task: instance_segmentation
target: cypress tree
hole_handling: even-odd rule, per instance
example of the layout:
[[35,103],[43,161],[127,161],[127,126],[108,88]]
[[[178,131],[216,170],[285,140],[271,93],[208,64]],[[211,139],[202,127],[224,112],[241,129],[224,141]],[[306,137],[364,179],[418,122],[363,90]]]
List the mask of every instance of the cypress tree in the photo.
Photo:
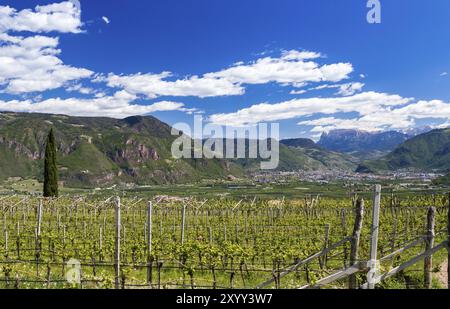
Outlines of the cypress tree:
[[43,197],[58,197],[58,172],[56,164],[56,148],[54,132],[52,127],[49,133],[47,139],[45,154],[44,167],[44,188]]

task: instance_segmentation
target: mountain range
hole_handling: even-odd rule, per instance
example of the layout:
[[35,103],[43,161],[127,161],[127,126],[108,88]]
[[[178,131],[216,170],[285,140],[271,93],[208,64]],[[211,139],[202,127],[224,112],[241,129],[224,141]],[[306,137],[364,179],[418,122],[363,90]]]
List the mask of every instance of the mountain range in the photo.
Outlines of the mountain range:
[[348,153],[363,159],[377,158],[382,156],[393,150],[402,143],[409,139],[411,135],[404,133],[395,131],[379,132],[372,132],[350,129],[341,129],[339,130],[333,130],[328,133],[323,133],[318,143],[318,145],[326,149],[339,152]]
[[370,160],[363,163],[357,168],[357,172],[368,172],[404,170],[434,171],[443,172],[450,172],[450,128],[444,129],[436,129],[412,138],[403,143],[393,151],[379,159],[375,160]]
[[[195,182],[204,179],[225,179],[231,177],[245,177],[259,169],[262,159],[173,159],[171,152],[171,145],[178,136],[174,136],[170,126],[151,116],[137,116],[120,119],[96,117],[74,117],[62,115],[0,112],[0,182],[12,177],[41,180],[46,137],[51,127],[55,132],[58,156],[57,160],[60,179],[63,184],[72,187],[100,187],[115,184],[133,184],[142,185]],[[408,169],[432,171],[450,172],[450,128],[431,131],[409,139],[406,134],[398,132],[370,133],[352,130],[340,130],[324,134],[318,144],[311,140],[302,138],[282,140],[280,144],[280,161],[277,171],[313,170],[320,171],[339,170],[343,171],[374,172]],[[377,153],[376,159],[365,160],[372,157],[369,153]]]
[[[46,137],[51,127],[55,129],[60,180],[67,186],[82,187],[90,187],[103,186],[120,183],[131,183],[140,185],[199,181],[206,178],[225,178],[229,176],[243,177],[250,172],[258,169],[261,159],[237,159],[233,160],[217,159],[173,159],[171,153],[171,145],[177,137],[171,134],[172,128],[168,125],[151,116],[137,116],[119,119],[96,117],[72,117],[63,115],[24,113],[5,113],[0,113],[0,181],[13,177],[41,179]],[[280,162],[278,170],[326,170],[331,169],[354,170],[359,162],[349,155],[332,152],[316,146],[310,139],[304,145],[296,144],[291,146],[280,143]]]

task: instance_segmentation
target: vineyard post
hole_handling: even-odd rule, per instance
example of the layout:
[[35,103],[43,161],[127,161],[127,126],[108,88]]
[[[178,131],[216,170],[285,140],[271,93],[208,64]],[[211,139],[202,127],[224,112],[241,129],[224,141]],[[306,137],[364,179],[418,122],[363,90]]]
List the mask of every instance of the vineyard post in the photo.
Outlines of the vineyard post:
[[210,225],[208,228],[209,240],[209,244],[212,245],[213,243],[212,227]]
[[[434,230],[435,228],[435,217],[436,207],[429,207],[427,215],[427,232],[425,240],[425,252],[426,252],[433,248],[434,244],[434,240],[435,234]],[[432,279],[431,275],[432,261],[432,254],[424,259],[424,283],[426,289],[431,289]]]
[[42,200],[39,200],[37,211],[37,226],[35,230],[35,235],[36,255],[36,269],[37,277],[39,277],[39,265],[41,242],[40,238],[41,234],[41,230],[42,212]]
[[[398,221],[397,218],[394,218],[392,233],[390,247],[391,245],[391,252],[392,254],[395,250],[395,247],[397,236]],[[391,260],[391,267],[393,266],[394,260],[394,255]]]
[[[342,235],[343,233],[342,237],[345,238],[347,237],[347,231],[346,220],[346,216],[345,209],[341,209],[341,219]],[[347,260],[348,256],[347,249],[347,244],[346,242],[343,246],[343,260],[344,268],[348,267],[347,266]]]
[[377,274],[377,252],[378,244],[379,222],[380,205],[381,195],[381,185],[376,185],[373,198],[373,207],[371,235],[370,258],[368,265],[369,269],[368,275],[368,289],[375,289],[375,284],[373,280]]
[[[364,209],[364,200],[361,198],[356,201],[356,214],[354,227],[352,236],[351,240],[350,257],[350,266],[352,266],[357,262],[358,256],[358,251],[361,233],[363,223]],[[357,288],[356,276],[352,274],[349,278],[349,289],[353,289]]]
[[20,261],[21,254],[20,253],[20,221],[17,221],[17,238],[16,242],[17,248],[17,256]]
[[147,282],[150,286],[151,288],[152,276],[152,261],[153,263],[152,256],[152,201],[148,202],[147,213],[147,249],[148,247],[147,256],[147,260],[148,264],[147,271]]
[[102,232],[102,226],[100,226],[99,229],[99,261],[102,262],[103,262],[103,257],[102,259],[103,253],[102,255],[103,247],[103,241],[102,237],[103,239]]
[[37,235],[40,236],[41,234],[41,229],[42,213],[42,200],[39,200],[39,202],[37,212]]
[[186,217],[185,219],[186,211],[186,205],[183,205],[182,210],[182,220],[181,237],[181,242],[182,246],[184,244],[185,234],[185,223]]
[[115,273],[115,289],[119,289],[120,285],[120,247],[121,225],[121,206],[120,197],[117,197],[116,203],[115,206],[115,239],[115,256],[114,254],[115,259],[114,263]]
[[8,258],[8,250],[9,252],[8,245],[8,230],[6,229],[4,230],[5,244],[5,257]]
[[[330,228],[330,224],[326,224],[325,227],[325,235],[324,250],[326,250],[329,244],[329,238]],[[324,268],[328,268],[327,267],[328,254],[325,254],[323,258],[323,264]]]

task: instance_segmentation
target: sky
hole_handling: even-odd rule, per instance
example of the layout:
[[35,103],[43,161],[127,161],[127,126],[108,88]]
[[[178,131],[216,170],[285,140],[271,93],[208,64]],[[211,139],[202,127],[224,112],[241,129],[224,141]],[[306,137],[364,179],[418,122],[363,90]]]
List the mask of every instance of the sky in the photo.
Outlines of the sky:
[[366,17],[369,10],[366,0],[245,0],[126,0],[65,1],[51,0],[0,0],[0,111],[31,112],[122,118],[133,115],[152,115],[172,125],[181,122],[192,123],[194,115],[201,115],[206,123],[239,127],[261,123],[280,123],[281,138],[308,137],[317,140],[322,133],[335,129],[358,129],[370,131],[408,130],[425,126],[450,127],[450,0],[381,0],[381,24],[369,24]]

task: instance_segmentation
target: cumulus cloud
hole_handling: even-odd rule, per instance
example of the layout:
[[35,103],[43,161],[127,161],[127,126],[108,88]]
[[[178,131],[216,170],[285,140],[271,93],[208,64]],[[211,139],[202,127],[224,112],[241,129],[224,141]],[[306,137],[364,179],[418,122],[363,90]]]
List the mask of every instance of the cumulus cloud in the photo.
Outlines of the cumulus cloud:
[[157,102],[150,105],[133,104],[132,101],[136,98],[132,95],[124,92],[118,92],[111,96],[107,96],[90,99],[68,98],[69,99],[54,98],[36,102],[29,100],[18,100],[4,101],[0,100],[0,110],[5,111],[62,114],[74,116],[103,117],[122,118],[135,115],[143,115],[156,112],[169,111],[179,111],[189,113],[195,112],[197,109],[190,109],[185,107],[183,103],[168,101]]
[[362,91],[362,88],[366,85],[363,83],[358,82],[354,82],[352,83],[348,83],[340,85],[339,84],[339,89],[338,94],[344,96],[350,96],[358,92]]
[[80,7],[71,1],[64,1],[66,2],[57,3],[41,6],[36,6],[34,10],[26,9],[19,11],[8,6],[0,6],[0,32],[17,32],[26,31],[38,33],[39,32],[50,32],[55,31],[65,33],[80,33],[82,24],[80,18],[81,12]]
[[93,88],[85,87],[82,86],[82,84],[77,84],[75,85],[66,87],[66,90],[69,92],[78,92],[82,94],[88,95],[89,94],[95,94],[96,92]]
[[110,74],[106,77],[99,77],[94,81],[98,82],[105,81],[109,87],[122,88],[131,93],[144,95],[148,98],[153,99],[162,96],[193,96],[202,98],[211,97],[231,95],[240,95],[244,93],[244,89],[240,86],[224,79],[208,78],[193,76],[183,79],[172,81],[166,80],[173,74],[169,72],[164,72],[160,74],[146,74],[120,75]]
[[[405,98],[395,95],[373,92],[364,92],[350,96],[335,98],[319,98],[297,99],[274,104],[264,103],[245,108],[233,113],[212,114],[209,119],[212,123],[223,125],[241,126],[261,122],[279,121],[288,119],[320,117],[316,119],[301,120],[298,125],[313,126],[312,132],[324,132],[334,129],[350,129],[355,128],[370,131],[407,129],[413,127],[418,119],[432,119],[443,122],[447,121],[450,117],[450,104],[439,100],[425,101],[417,101],[412,98]],[[339,117],[335,114],[357,114],[357,117]]]
[[225,124],[230,123],[237,126],[248,124],[254,124],[259,122],[291,119],[303,116],[308,116],[320,113],[323,114],[328,114],[358,112],[366,115],[377,112],[381,109],[390,109],[391,107],[406,104],[413,99],[405,98],[400,96],[374,92],[366,92],[347,97],[325,98],[314,98],[296,99],[274,104],[263,103],[254,105],[240,110],[234,113],[215,114],[210,117],[211,122],[218,124]]
[[324,84],[304,90],[297,90],[299,91],[294,90],[289,93],[292,94],[301,94],[305,93],[309,91],[317,90],[330,89],[337,89],[339,90],[335,93],[338,95],[345,96],[350,96],[354,94],[362,91],[362,89],[365,85],[364,83],[356,82],[349,82],[351,83],[337,84]]
[[[55,32],[68,33],[80,33],[82,24],[80,17],[81,12],[78,0],[68,1],[41,6],[36,6],[35,10],[27,9],[19,11],[8,6],[0,6],[0,91],[12,94],[20,94],[32,92],[40,92],[65,86],[67,82],[89,77],[94,73],[89,70],[66,65],[57,56],[62,52],[58,48],[59,38],[34,34],[39,33]],[[27,37],[9,34],[13,32],[19,32],[29,34],[28,32],[35,33]]]
[[40,35],[28,37],[13,37],[3,33],[0,37],[0,42],[4,42],[0,46],[0,85],[4,86],[3,91],[8,93],[15,94],[49,90],[64,86],[67,82],[89,77],[93,72],[83,68],[76,68],[65,64],[57,57],[61,51],[57,48],[59,43],[58,38],[49,37]]
[[206,78],[222,78],[235,83],[246,84],[265,84],[271,82],[294,85],[309,82],[315,82],[328,81],[337,82],[348,78],[350,73],[353,72],[353,66],[349,63],[341,63],[329,64],[321,66],[317,63],[309,60],[320,57],[320,54],[312,52],[291,50],[283,52],[281,56],[277,58],[269,57],[261,58],[251,63],[236,65],[222,71],[205,74]]
[[283,51],[279,57],[264,57],[250,63],[238,62],[229,68],[216,72],[207,73],[201,76],[194,75],[181,79],[170,80],[173,76],[171,72],[163,72],[159,74],[144,74],[118,75],[113,73],[96,79],[97,82],[106,82],[109,87],[124,89],[131,93],[144,95],[151,99],[162,96],[193,96],[203,98],[220,96],[243,95],[245,91],[245,84],[263,84],[274,82],[284,85],[289,85],[299,88],[304,86],[309,82],[320,82],[324,81],[337,82],[348,78],[353,69],[351,63],[340,63],[321,65],[311,60],[321,57],[320,53],[305,51],[289,50],[291,51]]

